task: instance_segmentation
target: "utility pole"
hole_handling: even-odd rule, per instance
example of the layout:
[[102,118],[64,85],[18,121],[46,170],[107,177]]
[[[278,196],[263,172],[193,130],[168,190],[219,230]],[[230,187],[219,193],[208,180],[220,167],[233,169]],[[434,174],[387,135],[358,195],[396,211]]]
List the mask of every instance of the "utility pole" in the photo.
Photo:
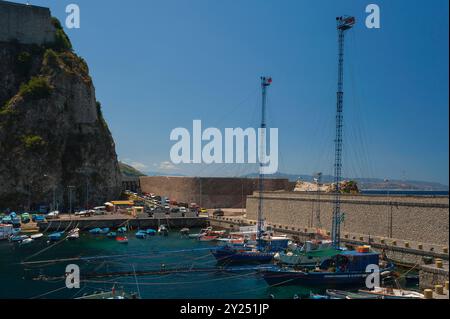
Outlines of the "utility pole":
[[72,190],[76,187],[74,186],[68,186],[68,190],[69,204],[69,214],[71,218],[72,215]]
[[320,212],[320,190],[322,173],[320,172],[319,172],[315,174],[315,178],[314,179],[316,183],[317,188],[316,193],[317,197],[316,198],[317,201],[315,219],[315,225],[319,230],[322,226],[321,227]]
[[333,245],[336,249],[340,247],[340,233],[341,211],[340,187],[342,164],[342,139],[343,117],[343,98],[344,94],[343,90],[344,62],[344,36],[345,32],[353,27],[355,23],[355,17],[336,17],[337,24],[338,38],[338,76],[337,95],[336,118],[335,154],[334,173],[335,192],[334,195],[334,206],[332,224],[332,235]]

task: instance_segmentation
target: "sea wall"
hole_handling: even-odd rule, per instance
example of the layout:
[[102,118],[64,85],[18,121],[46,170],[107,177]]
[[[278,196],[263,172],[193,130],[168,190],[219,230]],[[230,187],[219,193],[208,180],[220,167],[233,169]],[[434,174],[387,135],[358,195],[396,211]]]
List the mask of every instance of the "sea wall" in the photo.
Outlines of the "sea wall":
[[[205,208],[240,208],[245,206],[245,199],[247,195],[251,195],[258,187],[258,179],[236,178],[214,178],[192,177],[154,176],[145,176],[140,178],[140,187],[143,192],[154,193],[163,196],[167,196],[180,202],[185,202],[189,203],[194,202]],[[268,179],[264,181],[264,188],[270,190],[288,190],[293,189],[293,184],[286,179]]]
[[47,8],[37,6],[15,3],[4,1],[0,1],[0,41],[6,42],[14,40],[24,44],[41,44],[54,41],[55,34],[55,30],[51,22],[51,17],[50,10]]
[[[345,214],[341,229],[342,235],[346,232],[378,236],[389,238],[392,233],[392,238],[449,246],[449,196],[397,196],[363,195],[342,195],[342,210]],[[264,192],[264,215],[267,221],[272,224],[281,224],[299,228],[315,226],[315,214],[318,202],[316,194],[312,193],[282,192]],[[320,218],[323,229],[331,230],[331,225],[333,205],[333,196],[329,194],[322,194],[320,200]],[[255,220],[257,211],[258,199],[257,193],[247,197],[247,218]]]

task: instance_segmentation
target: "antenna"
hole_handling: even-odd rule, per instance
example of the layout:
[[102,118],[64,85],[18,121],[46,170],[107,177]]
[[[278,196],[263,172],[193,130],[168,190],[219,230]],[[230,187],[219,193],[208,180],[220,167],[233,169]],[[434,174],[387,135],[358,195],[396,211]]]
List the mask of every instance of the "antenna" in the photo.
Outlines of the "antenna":
[[334,200],[334,205],[332,225],[332,238],[334,247],[339,248],[340,244],[340,232],[341,212],[340,208],[341,204],[340,195],[340,187],[342,164],[342,139],[343,117],[343,98],[344,94],[343,90],[344,60],[344,36],[345,32],[353,27],[355,23],[355,18],[348,16],[336,17],[338,34],[338,75],[337,98],[336,121],[335,153],[334,174],[335,191]]

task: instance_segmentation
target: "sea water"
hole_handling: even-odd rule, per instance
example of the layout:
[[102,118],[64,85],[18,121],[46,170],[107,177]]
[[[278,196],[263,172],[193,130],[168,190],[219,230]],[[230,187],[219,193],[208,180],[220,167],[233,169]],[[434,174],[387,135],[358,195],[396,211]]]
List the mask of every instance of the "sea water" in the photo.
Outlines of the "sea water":
[[[182,298],[233,298],[237,299],[246,298],[292,298],[296,295],[307,296],[311,292],[321,292],[310,288],[290,286],[282,287],[270,287],[255,270],[236,272],[215,271],[211,272],[184,272],[160,275],[124,276],[93,278],[84,279],[82,274],[124,272],[143,271],[147,270],[199,268],[206,269],[216,268],[216,260],[208,249],[216,247],[216,243],[184,238],[174,230],[167,237],[158,235],[144,239],[136,239],[133,231],[128,234],[129,244],[122,244],[103,235],[94,235],[82,232],[79,240],[71,241],[65,240],[54,243],[47,243],[46,237],[24,246],[4,241],[0,241],[0,282],[2,286],[0,290],[0,298],[46,298],[50,299],[75,298],[102,290],[111,290],[114,285],[116,291],[124,290],[128,293],[135,293],[142,298],[159,298],[163,299]],[[64,275],[68,264],[74,264],[80,267],[81,279],[80,288],[67,289]],[[60,259],[81,257],[81,259],[55,262]],[[21,264],[24,262],[47,261],[39,264]],[[96,258],[83,259],[96,256]]]

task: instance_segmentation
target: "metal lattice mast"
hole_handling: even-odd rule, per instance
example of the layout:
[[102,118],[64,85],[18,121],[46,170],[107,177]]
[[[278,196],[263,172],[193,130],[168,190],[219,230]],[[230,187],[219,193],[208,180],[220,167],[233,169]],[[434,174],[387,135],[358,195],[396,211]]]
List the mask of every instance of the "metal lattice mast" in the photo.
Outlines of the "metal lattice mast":
[[263,199],[264,181],[263,166],[265,162],[265,143],[266,135],[265,137],[266,123],[266,107],[267,87],[271,84],[272,80],[270,77],[265,77],[261,77],[262,99],[262,110],[260,131],[259,152],[259,193],[258,212],[257,229],[258,247],[263,234]]
[[344,37],[345,31],[353,27],[355,23],[355,17],[337,17],[338,43],[338,78],[337,97],[336,120],[335,145],[334,181],[335,185],[333,218],[332,221],[332,237],[334,247],[340,247],[340,234],[341,212],[340,186],[342,165],[342,147],[343,111],[343,98],[344,92],[343,92],[344,60]]

